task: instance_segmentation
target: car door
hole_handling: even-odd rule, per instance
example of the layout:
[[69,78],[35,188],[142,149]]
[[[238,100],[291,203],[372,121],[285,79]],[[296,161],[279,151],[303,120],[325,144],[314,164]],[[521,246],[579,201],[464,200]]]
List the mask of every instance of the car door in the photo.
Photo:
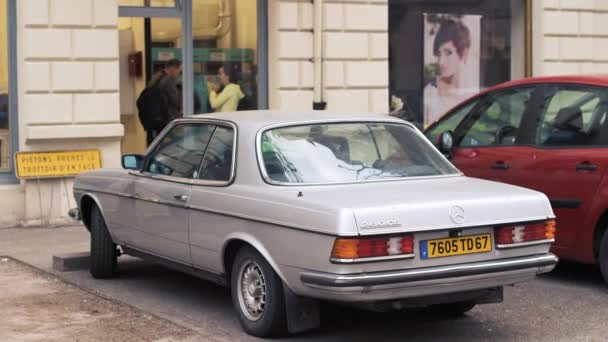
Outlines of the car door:
[[530,187],[545,193],[549,198],[557,218],[558,233],[555,248],[567,249],[575,248],[578,237],[583,230],[595,228],[584,226],[590,208],[599,185],[608,168],[608,150],[606,146],[608,139],[606,128],[606,113],[608,109],[608,92],[603,88],[580,85],[551,84],[544,87],[544,108],[539,114],[535,137],[536,153],[537,157],[532,167],[533,171],[537,175]]
[[[522,182],[526,177],[522,177],[534,157],[530,154],[532,148],[524,146],[523,142],[526,136],[523,125],[524,119],[530,110],[530,106],[538,95],[536,86],[530,85],[504,89],[488,94],[470,102],[446,117],[427,134],[431,139],[452,126],[454,135],[454,147],[451,157],[452,163],[468,176],[517,184]],[[459,116],[463,117],[460,121],[449,124],[449,120],[453,120]]]
[[191,122],[181,122],[169,129],[163,137],[157,139],[146,159],[143,170],[137,177],[134,186],[136,201],[135,209],[138,231],[135,237],[136,248],[180,263],[191,264],[191,258],[188,235],[188,215],[187,206],[191,195],[192,181],[197,178],[204,153],[216,125]]
[[[193,184],[190,207],[189,220],[190,243],[194,267],[216,273],[220,271],[222,267],[220,253],[225,236],[230,234],[231,230],[242,224],[242,220],[225,214],[233,211],[235,203],[234,196],[231,191],[231,184],[235,174],[236,140],[236,127],[229,123],[224,124],[218,123],[205,153],[199,174]],[[251,153],[255,153],[252,145]]]

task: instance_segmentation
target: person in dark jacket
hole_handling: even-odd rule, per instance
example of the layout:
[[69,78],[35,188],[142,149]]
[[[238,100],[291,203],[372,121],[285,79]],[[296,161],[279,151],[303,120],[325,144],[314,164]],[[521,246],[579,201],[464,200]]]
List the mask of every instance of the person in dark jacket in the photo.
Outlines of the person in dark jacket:
[[173,59],[168,61],[163,69],[154,74],[148,83],[147,88],[151,88],[156,87],[160,96],[158,105],[163,108],[162,113],[155,114],[161,116],[157,118],[151,118],[148,120],[159,123],[146,129],[147,137],[147,144],[149,145],[164,128],[168,124],[174,119],[182,117],[182,95],[177,83],[182,71],[182,65],[181,60]]

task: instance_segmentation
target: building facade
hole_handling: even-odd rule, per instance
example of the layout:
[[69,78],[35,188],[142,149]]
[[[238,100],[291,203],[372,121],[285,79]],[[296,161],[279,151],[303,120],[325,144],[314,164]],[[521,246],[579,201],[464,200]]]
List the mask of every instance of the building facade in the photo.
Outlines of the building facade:
[[393,113],[424,126],[465,96],[503,81],[535,75],[595,73],[608,72],[608,1],[596,0],[431,0],[427,1],[393,0],[84,0],[0,0],[0,50],[0,227],[66,224],[68,208],[76,206],[71,195],[72,177],[17,177],[14,153],[99,149],[102,167],[119,167],[122,153],[144,153],[146,136],[139,122],[135,102],[151,75],[174,57],[185,63],[181,80],[184,114],[212,112],[208,86],[218,81],[217,74],[222,67],[245,94],[238,109],[266,108],[295,111],[322,108],[335,111]]

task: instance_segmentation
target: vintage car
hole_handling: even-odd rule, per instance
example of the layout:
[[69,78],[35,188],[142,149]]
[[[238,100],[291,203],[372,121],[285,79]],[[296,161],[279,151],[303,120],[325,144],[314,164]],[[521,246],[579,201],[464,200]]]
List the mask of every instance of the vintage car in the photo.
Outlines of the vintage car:
[[78,205],[70,214],[81,219],[91,234],[91,274],[99,279],[114,275],[118,256],[123,253],[144,258],[230,287],[235,310],[245,331],[257,337],[304,331],[319,326],[319,299],[383,310],[427,306],[452,314],[462,314],[477,304],[502,302],[502,287],[531,279],[554,268],[558,258],[548,252],[555,235],[554,215],[548,200],[542,193],[501,183],[465,177],[413,125],[389,116],[345,114],[326,112],[287,113],[267,110],[194,116],[172,122],[149,147],[145,155],[123,155],[123,169],[101,169],[78,175],[73,189]]

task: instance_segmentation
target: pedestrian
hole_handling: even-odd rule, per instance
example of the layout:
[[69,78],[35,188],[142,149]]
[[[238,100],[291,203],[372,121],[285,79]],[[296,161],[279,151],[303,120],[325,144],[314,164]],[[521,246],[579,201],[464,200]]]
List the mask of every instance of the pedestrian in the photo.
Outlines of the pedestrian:
[[234,83],[236,81],[235,72],[227,66],[219,67],[218,75],[219,83],[209,82],[209,101],[212,108],[217,112],[229,112],[236,111],[239,105],[239,101],[243,99],[245,95],[238,84]]
[[181,91],[177,83],[182,71],[182,62],[177,59],[173,59],[166,62],[164,68],[153,75],[147,86],[138,98],[137,103],[140,121],[146,131],[147,139],[148,146],[164,128],[168,124],[174,119],[182,117],[182,96]]

